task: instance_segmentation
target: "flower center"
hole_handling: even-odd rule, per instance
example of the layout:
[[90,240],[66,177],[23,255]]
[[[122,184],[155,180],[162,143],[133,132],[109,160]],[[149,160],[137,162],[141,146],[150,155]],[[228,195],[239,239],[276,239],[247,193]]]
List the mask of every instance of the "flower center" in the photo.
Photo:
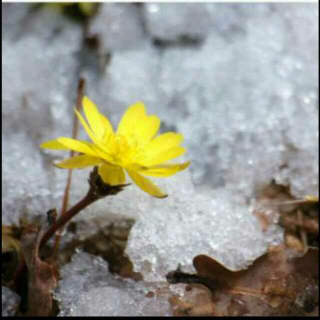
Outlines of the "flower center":
[[114,134],[111,138],[108,143],[108,150],[110,150],[110,153],[113,158],[115,163],[121,166],[123,166],[141,161],[141,160],[146,158],[143,144],[139,141],[135,135],[125,136],[118,134]]

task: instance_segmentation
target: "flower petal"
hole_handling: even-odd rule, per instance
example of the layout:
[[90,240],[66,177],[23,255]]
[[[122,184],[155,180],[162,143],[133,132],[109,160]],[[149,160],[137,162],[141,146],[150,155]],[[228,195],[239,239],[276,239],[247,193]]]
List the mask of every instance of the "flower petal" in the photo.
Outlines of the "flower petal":
[[96,157],[98,157],[97,153],[96,153],[90,145],[90,144],[86,142],[73,139],[65,137],[62,137],[57,139],[58,143],[59,143],[68,149]]
[[142,161],[139,162],[140,165],[147,166],[154,166],[162,163],[176,158],[180,156],[186,152],[186,149],[182,147],[173,147],[173,148],[163,151],[157,154],[153,154],[152,156],[147,155],[148,157]]
[[88,145],[94,150],[96,154],[95,156],[99,157],[107,161],[112,163],[112,159],[113,159],[111,155],[107,152],[106,152],[104,148],[102,148],[100,144],[98,145],[93,144],[89,143],[86,144]]
[[148,179],[144,177],[138,173],[133,171],[127,171],[129,175],[136,185],[144,191],[157,198],[164,198],[168,196],[161,191],[161,190]]
[[94,143],[98,143],[98,139],[95,136],[82,116],[79,112],[78,110],[74,109],[77,116],[85,130],[88,135]]
[[48,149],[59,150],[69,150],[69,148],[58,142],[56,138],[55,140],[51,140],[43,143],[40,145],[40,148]]
[[185,169],[189,166],[191,162],[187,160],[187,162],[180,164],[164,164],[149,168],[139,171],[139,173],[149,176],[158,177],[168,177],[177,173]]
[[68,169],[77,168],[83,168],[100,164],[103,161],[99,158],[98,158],[86,155],[78,155],[80,156],[75,156],[59,163],[55,163],[54,165],[60,168]]
[[136,127],[134,134],[139,140],[140,141],[144,143],[148,142],[155,136],[158,131],[160,127],[160,120],[157,116],[154,115],[145,117],[143,123]]
[[89,136],[94,143],[94,145],[90,145],[91,148],[100,156],[108,161],[111,161],[112,157],[106,152],[105,147],[102,142],[101,142],[97,139],[80,113],[75,109],[75,111],[79,119],[86,131]]
[[183,141],[183,137],[182,134],[178,134],[173,132],[169,132],[162,134],[157,137],[149,142],[146,147],[146,152],[149,157],[152,157],[153,155],[161,153],[163,151],[179,146],[182,141]]
[[101,115],[98,110],[96,106],[89,98],[85,96],[82,101],[83,105],[84,112],[86,116],[88,122],[92,131],[96,137],[96,138],[100,140],[104,135],[105,133],[105,128],[102,121]]
[[101,164],[103,165],[99,166],[98,172],[104,182],[112,186],[122,184],[124,184],[126,179],[125,180],[125,175],[124,171],[121,167],[112,165],[110,164]]
[[134,133],[134,129],[139,126],[142,125],[146,117],[145,107],[143,103],[141,102],[137,102],[129,107],[124,114],[118,126],[117,133],[117,134],[126,135],[130,135]]
[[102,143],[107,143],[109,140],[110,136],[114,134],[113,128],[109,120],[104,115],[100,114],[101,120],[103,125],[105,129],[105,131],[104,135],[102,139]]

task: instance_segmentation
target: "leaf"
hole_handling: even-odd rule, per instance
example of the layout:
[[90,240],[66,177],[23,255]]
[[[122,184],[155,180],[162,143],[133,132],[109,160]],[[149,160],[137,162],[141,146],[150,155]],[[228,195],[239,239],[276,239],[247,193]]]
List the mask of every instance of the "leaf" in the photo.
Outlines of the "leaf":
[[8,252],[10,251],[14,251],[19,254],[20,252],[20,242],[15,236],[15,234],[14,227],[8,226],[2,226],[2,253]]
[[31,225],[23,232],[21,239],[21,246],[23,254],[25,258],[28,270],[28,309],[27,316],[48,316],[51,314],[52,306],[52,296],[51,294],[53,289],[57,284],[57,272],[54,267],[43,261],[39,257],[39,247],[43,236],[49,224],[48,220],[43,226],[39,229]]
[[307,201],[312,202],[319,202],[319,197],[317,196],[311,195],[307,195],[304,197]]
[[[239,271],[231,271],[227,269],[213,259],[204,255],[200,255],[194,258],[194,266],[200,276],[217,282],[220,288],[226,290],[235,297],[233,298],[246,296],[247,299],[241,299],[242,305],[245,304],[250,313],[256,315],[288,315],[298,313],[311,312],[318,304],[318,298],[316,293],[318,286],[318,250],[310,248],[304,256],[300,257],[291,258],[291,252],[280,247],[264,255],[255,261],[248,269]],[[252,305],[248,299],[251,295],[255,300],[260,302],[260,308],[256,305]],[[216,289],[211,286],[212,294],[216,293]]]
[[10,281],[12,278],[14,272],[19,264],[22,256],[21,253],[21,249],[19,237],[20,231],[18,227],[12,226],[2,226],[2,281]]
[[233,316],[254,315],[259,316],[282,315],[286,316],[291,315],[305,315],[315,310],[319,303],[318,286],[318,250],[310,247],[306,254],[302,256],[294,257],[292,252],[281,247],[279,247],[270,251],[256,260],[247,270],[231,271],[215,260],[205,255],[199,255],[194,258],[193,263],[198,274],[188,274],[184,273],[179,270],[169,273],[167,278],[170,283],[196,283],[204,285],[211,291],[214,303],[214,316]]

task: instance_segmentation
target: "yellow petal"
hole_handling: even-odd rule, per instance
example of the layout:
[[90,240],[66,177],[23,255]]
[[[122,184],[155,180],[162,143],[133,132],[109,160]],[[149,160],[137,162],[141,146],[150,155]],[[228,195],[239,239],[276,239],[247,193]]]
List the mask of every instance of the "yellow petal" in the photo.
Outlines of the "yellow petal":
[[157,116],[153,115],[145,117],[143,123],[136,127],[134,133],[141,142],[145,143],[149,141],[155,136],[158,131],[160,127],[160,120]]
[[56,138],[55,140],[51,140],[43,143],[40,145],[40,148],[48,149],[59,150],[69,150],[69,148],[58,142]]
[[98,140],[93,133],[86,122],[82,116],[78,111],[79,110],[74,109],[77,116],[80,121],[86,132],[90,138],[94,143],[98,143]]
[[140,126],[144,121],[146,117],[145,108],[144,104],[141,102],[137,102],[129,107],[124,114],[118,126],[117,133],[118,134],[125,135],[129,135],[133,133],[134,133],[135,128]]
[[110,122],[104,115],[100,114],[101,119],[104,127],[105,129],[104,137],[103,137],[102,141],[105,145],[107,143],[110,137],[110,136],[114,134],[112,126]]
[[127,171],[129,175],[136,185],[144,191],[155,197],[160,198],[164,198],[168,196],[162,192],[161,190],[148,179],[139,174],[139,173],[131,171]]
[[92,148],[89,143],[82,141],[77,140],[65,137],[62,137],[57,139],[58,143],[59,143],[70,150],[76,151],[82,153],[93,156],[97,157],[98,156],[97,154]]
[[56,166],[60,168],[68,169],[77,168],[83,168],[100,164],[102,161],[101,159],[94,157],[86,155],[78,155],[80,156],[75,156],[59,163],[53,164]]
[[146,147],[146,152],[149,157],[151,157],[156,154],[158,154],[166,150],[179,146],[182,141],[183,141],[183,137],[182,134],[178,134],[173,132],[169,132],[162,134],[157,137],[148,143]]
[[149,176],[158,177],[168,177],[177,173],[185,169],[189,166],[191,162],[187,160],[187,162],[180,164],[164,164],[160,165],[150,168],[139,171],[139,173]]
[[104,182],[112,186],[122,184],[126,183],[125,182],[125,174],[122,168],[118,166],[116,166],[109,164],[101,164],[103,165],[99,166],[98,172]]
[[186,152],[186,149],[182,147],[174,147],[172,148],[164,151],[157,154],[154,154],[150,157],[147,153],[147,158],[142,161],[138,163],[144,166],[154,166],[162,163],[176,158],[180,156]]
[[96,106],[89,98],[85,96],[83,99],[83,108],[88,122],[92,131],[96,137],[96,138],[100,140],[104,135],[105,131],[105,128],[102,121],[101,115],[98,110]]
[[79,119],[87,133],[91,139],[94,143],[95,144],[90,146],[98,155],[102,157],[108,161],[111,161],[112,159],[111,157],[105,149],[105,148],[104,144],[97,139],[91,130],[88,125],[85,121],[80,113],[75,109],[75,111]]

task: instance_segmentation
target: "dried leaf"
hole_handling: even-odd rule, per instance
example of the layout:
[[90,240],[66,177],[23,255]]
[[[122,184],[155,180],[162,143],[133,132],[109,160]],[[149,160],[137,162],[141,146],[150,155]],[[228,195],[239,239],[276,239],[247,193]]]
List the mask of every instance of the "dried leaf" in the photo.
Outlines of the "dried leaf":
[[43,236],[49,224],[47,221],[39,230],[35,227],[31,226],[24,231],[21,238],[21,246],[23,254],[25,258],[28,270],[28,310],[27,315],[32,316],[49,316],[52,309],[52,296],[51,294],[53,289],[57,284],[57,273],[53,267],[39,258],[39,247]]
[[179,270],[168,274],[167,278],[170,283],[199,283],[205,286],[211,290],[214,303],[214,316],[227,316],[254,315],[258,316],[275,315],[305,315],[315,310],[319,303],[318,284],[318,250],[310,248],[304,256],[298,257],[293,257],[292,252],[280,247],[272,250],[255,261],[248,269],[239,271],[231,271],[213,259],[205,255],[199,255],[194,258],[193,262],[194,266],[197,271],[197,275],[188,274],[184,273]]
[[20,231],[18,227],[12,226],[2,226],[2,280],[9,285],[12,278],[14,272],[19,264],[19,262],[21,259],[21,249],[19,237],[20,239]]
[[20,252],[20,240],[18,240],[15,236],[15,234],[14,227],[8,226],[2,226],[2,253],[8,252],[10,251],[14,251],[19,254]]
[[319,202],[319,197],[317,196],[311,195],[307,195],[304,197],[307,201],[312,202]]
[[[295,258],[290,257],[290,252],[281,247],[268,253],[257,259],[249,269],[235,272],[228,270],[214,260],[206,256],[202,255],[195,257],[194,262],[194,266],[200,276],[208,279],[213,280],[220,285],[216,288],[221,288],[226,290],[243,303],[241,308],[255,315],[263,315],[272,314],[285,315],[308,312],[312,312],[318,304],[319,299],[316,293],[318,286],[318,250],[310,248],[304,256]],[[247,302],[249,296],[254,297],[254,301],[260,301],[261,308],[254,307]],[[239,295],[243,297],[247,295],[246,299],[239,299]],[[214,295],[218,290],[213,290]],[[229,304],[229,313],[230,311],[230,302]]]

